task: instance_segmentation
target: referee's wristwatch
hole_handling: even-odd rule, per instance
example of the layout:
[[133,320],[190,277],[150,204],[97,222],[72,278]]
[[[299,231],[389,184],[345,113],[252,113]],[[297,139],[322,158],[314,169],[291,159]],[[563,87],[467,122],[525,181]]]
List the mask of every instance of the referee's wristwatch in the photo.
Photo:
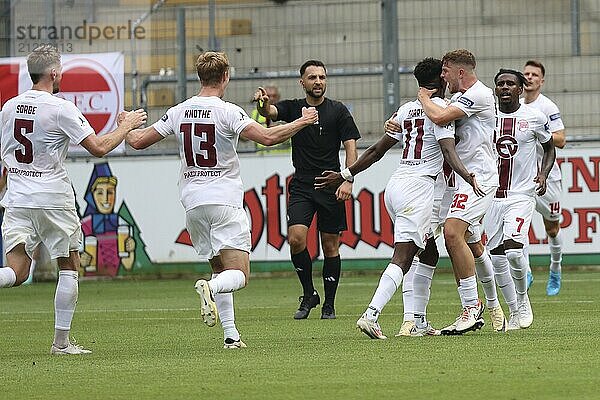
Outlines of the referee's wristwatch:
[[354,182],[354,177],[348,168],[341,170],[340,173],[341,177],[345,180],[352,183]]

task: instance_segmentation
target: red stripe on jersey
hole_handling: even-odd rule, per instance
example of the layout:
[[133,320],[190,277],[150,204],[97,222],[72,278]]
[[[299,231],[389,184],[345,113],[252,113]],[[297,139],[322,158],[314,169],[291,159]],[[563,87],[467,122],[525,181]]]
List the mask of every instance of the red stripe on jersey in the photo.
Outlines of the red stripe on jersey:
[[[496,193],[496,198],[504,198],[507,196],[507,192],[511,186],[512,176],[514,164],[513,163],[513,157],[504,158],[499,156],[498,162],[499,186]],[[502,118],[500,121],[500,133],[497,140],[501,140],[502,136],[508,136],[515,137],[515,128],[516,118]]]

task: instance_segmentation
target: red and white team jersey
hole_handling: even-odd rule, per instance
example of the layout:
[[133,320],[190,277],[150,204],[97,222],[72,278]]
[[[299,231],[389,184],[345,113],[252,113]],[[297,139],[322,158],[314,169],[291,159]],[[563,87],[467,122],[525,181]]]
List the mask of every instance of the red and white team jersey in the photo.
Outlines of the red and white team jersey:
[[75,209],[75,198],[71,183],[63,163],[66,157],[70,141],[77,144],[95,132],[89,123],[73,103],[54,96],[44,91],[28,90],[5,103],[1,116],[1,137],[2,159],[8,171],[8,190],[1,204],[6,207],[15,207],[57,209]]
[[[398,110],[396,120],[403,128],[401,134],[387,133],[387,134],[402,143],[403,147],[401,159],[393,177],[418,176],[430,176],[435,177],[441,171],[444,160],[438,141],[445,138],[454,139],[454,122],[442,127],[437,125],[427,118],[420,102],[416,100],[403,104]],[[442,107],[446,107],[445,101],[437,96],[431,100]]]
[[548,129],[547,117],[536,109],[527,105],[522,105],[515,112],[508,114],[498,111],[498,117],[495,138],[496,150],[498,154],[498,169],[500,184],[496,193],[496,198],[505,198],[513,194],[521,194],[534,196],[536,183],[534,182],[538,169],[536,159],[536,145],[548,142],[552,136]]
[[[496,157],[493,150],[493,138],[495,123],[495,103],[493,91],[479,80],[464,93],[458,93],[453,96],[450,105],[460,108],[467,116],[456,121],[456,151],[468,171],[475,174],[478,184],[491,187],[498,185],[498,176],[496,168]],[[457,177],[460,181],[462,178]]]
[[240,176],[239,159],[236,150],[240,132],[253,121],[242,108],[234,104],[226,102],[217,97],[205,97],[195,96],[173,107],[158,121],[153,126],[163,136],[175,134],[179,144],[181,163],[179,183],[181,201],[186,211],[200,205],[228,205],[238,207],[243,207],[243,184]]
[[[556,104],[544,95],[540,93],[536,99],[532,102],[526,104],[537,109],[543,113],[548,119],[549,131],[553,133],[565,129],[560,113],[559,109]],[[558,164],[556,160],[548,177],[548,181],[560,181],[562,177]],[[543,154],[543,148],[538,143],[537,152],[537,159],[538,165],[541,165]],[[520,99],[521,104],[525,104],[523,98]]]

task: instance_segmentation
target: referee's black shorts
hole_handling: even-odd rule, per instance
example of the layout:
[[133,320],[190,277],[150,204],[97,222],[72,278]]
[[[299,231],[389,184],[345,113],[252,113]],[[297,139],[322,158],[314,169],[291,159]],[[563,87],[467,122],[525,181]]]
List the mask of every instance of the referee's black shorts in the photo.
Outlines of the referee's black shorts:
[[287,219],[288,227],[294,225],[300,224],[309,227],[316,211],[317,215],[317,227],[319,231],[326,233],[339,233],[347,229],[345,202],[336,200],[335,190],[327,189],[314,190],[314,176],[301,176],[295,175],[291,180],[289,186],[289,201],[287,209]]

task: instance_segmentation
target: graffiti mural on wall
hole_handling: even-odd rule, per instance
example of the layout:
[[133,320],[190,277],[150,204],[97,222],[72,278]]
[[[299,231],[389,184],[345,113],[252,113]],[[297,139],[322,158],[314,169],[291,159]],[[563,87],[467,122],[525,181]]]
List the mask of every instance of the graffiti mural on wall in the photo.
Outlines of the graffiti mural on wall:
[[87,205],[81,218],[81,222],[84,239],[84,247],[81,253],[81,268],[83,276],[116,276],[151,263],[145,250],[145,246],[141,240],[139,229],[124,201],[115,213],[115,208],[118,178],[112,174],[108,162],[95,165],[88,183],[84,198]]

